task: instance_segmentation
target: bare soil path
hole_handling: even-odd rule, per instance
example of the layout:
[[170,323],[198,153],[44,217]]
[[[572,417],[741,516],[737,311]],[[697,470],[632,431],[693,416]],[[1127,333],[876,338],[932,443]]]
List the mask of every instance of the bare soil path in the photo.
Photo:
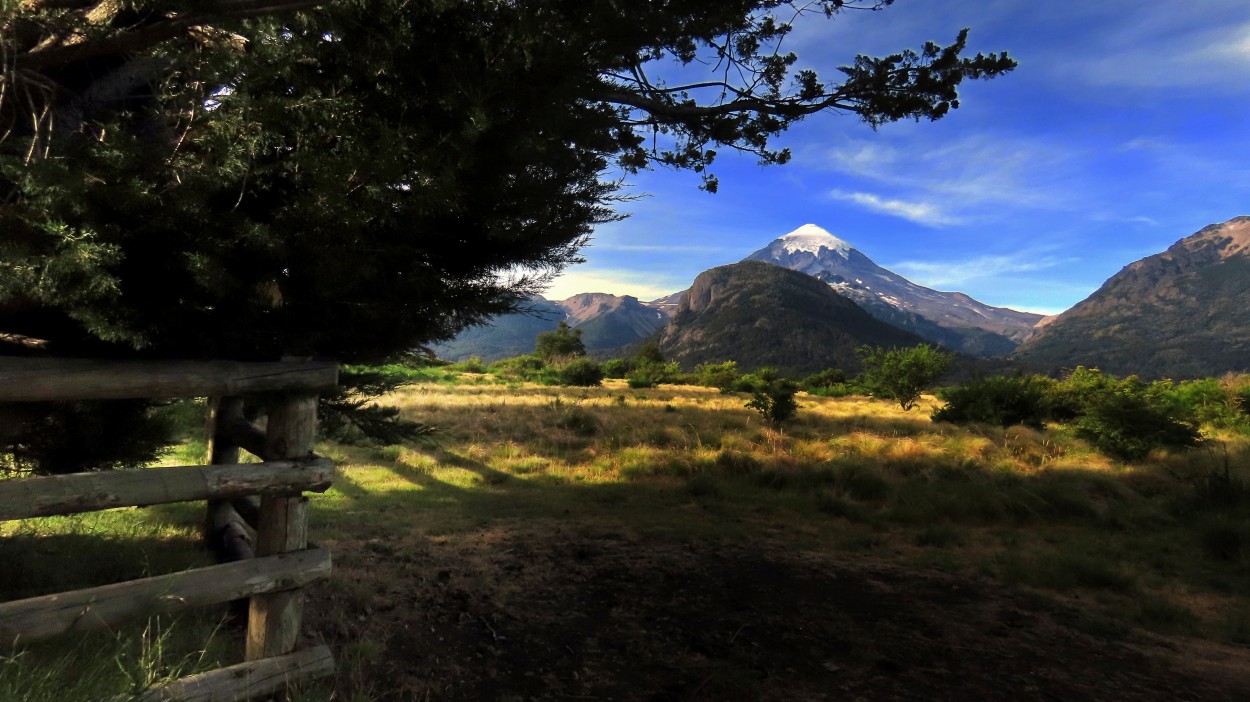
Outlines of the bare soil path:
[[984,579],[904,568],[867,557],[793,551],[763,540],[747,543],[665,541],[570,524],[546,523],[515,529],[496,527],[444,536],[333,543],[337,582],[316,589],[307,607],[311,630],[341,653],[339,688],[379,700],[644,700],[649,701],[802,700],[1219,701],[1250,700],[1250,649],[1129,632],[1111,639],[1093,635],[1078,609]]

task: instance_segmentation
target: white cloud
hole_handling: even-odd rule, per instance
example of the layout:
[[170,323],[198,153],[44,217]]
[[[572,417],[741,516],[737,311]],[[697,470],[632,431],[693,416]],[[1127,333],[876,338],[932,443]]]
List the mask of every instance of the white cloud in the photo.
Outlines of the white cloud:
[[1054,268],[1070,262],[1074,259],[1046,255],[1040,256],[1026,251],[1011,255],[987,255],[961,261],[932,262],[906,261],[886,266],[890,269],[926,286],[942,289],[966,287],[969,282],[1012,274],[1029,273]]
[[[1199,87],[1205,90],[1242,91],[1246,89],[1244,77],[1250,69],[1250,17],[1244,4],[1238,11],[1241,17],[1222,23],[1210,16],[1197,25],[1187,25],[1194,18],[1178,18],[1166,12],[1156,13],[1149,22],[1128,23],[1117,28],[1102,41],[1079,48],[1060,67],[1067,76],[1075,75],[1091,85],[1157,89],[1168,87],[1192,88]],[[1180,5],[1174,11],[1193,14],[1190,8]]]
[[871,193],[853,192],[846,192],[839,190],[833,190],[828,194],[834,199],[852,202],[872,211],[898,217],[927,226],[940,227],[959,223],[958,219],[947,214],[936,205],[923,202],[911,202],[899,199],[885,198]]
[[1144,215],[1119,215],[1098,213],[1093,215],[1091,219],[1096,222],[1106,222],[1132,224],[1140,224],[1155,227],[1161,226],[1161,224],[1157,219]]
[[999,217],[1005,206],[1013,210],[1021,207],[1060,210],[1075,210],[1077,196],[1066,176],[1081,164],[1086,155],[1079,147],[1060,148],[1051,143],[1021,138],[1005,138],[984,134],[974,134],[929,144],[924,137],[896,137],[893,143],[880,143],[888,137],[879,134],[877,142],[853,141],[824,151],[818,159],[808,156],[809,164],[843,173],[854,178],[883,184],[900,193],[896,199],[916,203],[939,203],[944,223]]

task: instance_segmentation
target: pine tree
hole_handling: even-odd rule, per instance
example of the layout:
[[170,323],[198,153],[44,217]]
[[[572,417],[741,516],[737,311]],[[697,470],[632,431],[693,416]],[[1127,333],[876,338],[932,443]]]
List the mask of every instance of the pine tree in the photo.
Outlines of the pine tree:
[[[791,30],[792,5],[774,0],[690,0],[680,3],[622,3],[609,0],[338,0],[200,0],[194,3],[100,0],[20,0],[0,12],[0,302],[0,337],[57,354],[262,359],[311,355],[348,362],[372,361],[440,339],[513,308],[571,262],[595,225],[612,220],[617,181],[603,177],[613,167],[627,173],[655,165],[692,169],[714,190],[713,164],[718,147],[752,152],[764,163],[784,163],[790,155],[769,140],[806,116],[826,110],[854,113],[873,127],[900,119],[938,119],[954,108],[961,80],[998,76],[1015,67],[1005,54],[964,57],[966,31],[945,48],[934,44],[882,58],[856,57],[839,82],[824,83],[812,70],[792,71],[798,57],[773,50]],[[653,81],[666,63],[695,68],[710,60],[716,77],[686,86]],[[809,2],[802,14],[881,9],[893,0]]]

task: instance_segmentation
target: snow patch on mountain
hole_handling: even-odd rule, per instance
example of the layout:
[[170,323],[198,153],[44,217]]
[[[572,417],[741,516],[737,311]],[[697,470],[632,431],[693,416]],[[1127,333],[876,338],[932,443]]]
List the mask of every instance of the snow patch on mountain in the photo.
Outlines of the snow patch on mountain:
[[838,253],[845,259],[853,248],[849,243],[838,238],[816,224],[807,224],[777,239],[787,253],[805,252],[817,255],[824,249]]

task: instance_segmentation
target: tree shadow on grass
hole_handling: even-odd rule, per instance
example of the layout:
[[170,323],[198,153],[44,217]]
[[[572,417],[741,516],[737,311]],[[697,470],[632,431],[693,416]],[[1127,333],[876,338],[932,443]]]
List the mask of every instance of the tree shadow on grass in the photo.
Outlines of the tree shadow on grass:
[[[0,539],[0,600],[7,601],[121,582],[212,564],[211,555],[198,540],[179,537],[133,537],[86,534],[39,534],[19,532]],[[135,519],[146,520],[148,515],[136,515]]]

